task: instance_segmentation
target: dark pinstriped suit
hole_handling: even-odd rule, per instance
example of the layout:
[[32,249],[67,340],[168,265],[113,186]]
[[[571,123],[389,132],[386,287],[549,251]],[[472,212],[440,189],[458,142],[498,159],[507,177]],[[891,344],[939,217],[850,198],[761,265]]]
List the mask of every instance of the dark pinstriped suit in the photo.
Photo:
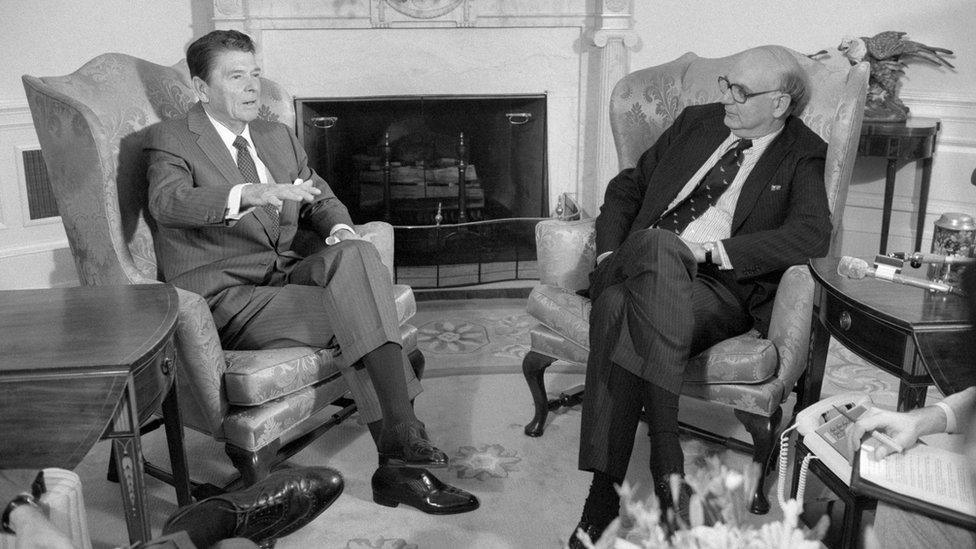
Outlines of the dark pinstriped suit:
[[[256,208],[237,221],[225,220],[225,207],[231,187],[244,182],[235,161],[199,103],[183,118],[163,122],[150,128],[144,146],[148,154],[149,208],[158,225],[154,243],[161,273],[168,282],[206,297],[225,347],[243,349],[307,345],[324,347],[337,341],[341,349],[343,371],[366,421],[380,419],[376,396],[363,369],[351,370],[350,366],[364,354],[388,341],[400,343],[392,285],[373,245],[362,241],[345,241],[304,259],[291,249],[299,225],[315,230],[324,240],[336,223],[353,224],[348,212],[323,179],[308,167],[306,154],[291,130],[283,124],[258,120],[248,124],[254,148],[276,183],[310,179],[321,192],[312,204],[285,201],[280,212],[280,237],[272,242],[271,220],[262,208]],[[419,392],[419,384],[404,359],[412,396]]]
[[[745,181],[733,215],[730,237],[722,242],[734,268],[728,272],[697,264],[690,250],[671,232],[649,228],[730,132],[723,122],[724,110],[722,103],[687,107],[633,168],[624,170],[610,182],[596,224],[597,253],[615,251],[592,273],[590,293],[594,298],[590,332],[591,346],[581,432],[580,469],[605,471],[620,479],[625,473],[634,431],[610,413],[614,396],[605,391],[606,377],[618,366],[672,393],[679,392],[687,358],[723,339],[745,332],[752,326],[766,332],[776,287],[785,268],[827,254],[831,225],[823,178],[826,144],[797,118],[789,117],[781,134],[769,145]],[[630,429],[628,446],[608,452],[609,442],[620,429]]]

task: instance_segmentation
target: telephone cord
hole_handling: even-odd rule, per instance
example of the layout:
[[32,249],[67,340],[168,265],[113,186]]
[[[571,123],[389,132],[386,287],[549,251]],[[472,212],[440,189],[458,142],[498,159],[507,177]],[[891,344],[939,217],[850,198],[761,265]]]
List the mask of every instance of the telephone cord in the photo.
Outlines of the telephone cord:
[[[780,436],[780,451],[779,453],[777,498],[781,508],[785,506],[786,502],[785,493],[785,487],[787,480],[787,468],[789,464],[789,448],[788,441],[790,431],[795,430],[798,425],[794,424],[783,431]],[[812,454],[807,454],[802,461],[800,467],[799,471],[797,492],[795,500],[802,504],[804,496],[808,470],[810,461],[818,458]]]

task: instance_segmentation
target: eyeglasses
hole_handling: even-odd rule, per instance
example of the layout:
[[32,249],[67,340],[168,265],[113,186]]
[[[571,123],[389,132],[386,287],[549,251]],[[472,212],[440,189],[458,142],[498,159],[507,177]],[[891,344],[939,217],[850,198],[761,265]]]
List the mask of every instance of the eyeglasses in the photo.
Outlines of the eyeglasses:
[[726,76],[719,76],[718,81],[719,88],[723,96],[726,92],[730,92],[732,99],[737,103],[743,104],[750,98],[759,95],[775,92],[780,92],[783,90],[775,89],[750,93],[747,93],[744,89],[742,85],[734,83],[730,83]]

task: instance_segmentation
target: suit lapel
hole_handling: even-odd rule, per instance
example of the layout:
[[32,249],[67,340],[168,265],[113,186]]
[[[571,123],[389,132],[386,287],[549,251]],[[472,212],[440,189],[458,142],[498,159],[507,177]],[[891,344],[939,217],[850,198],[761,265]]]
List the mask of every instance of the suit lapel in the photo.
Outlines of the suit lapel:
[[671,167],[665,171],[661,171],[662,177],[649,185],[648,189],[660,188],[660,192],[649,192],[645,197],[645,218],[634,224],[634,228],[644,228],[657,221],[671,203],[727,136],[730,131],[723,123],[724,115],[701,121],[698,125],[692,128],[686,142],[673,144],[672,148],[677,154],[674,161],[670,162],[663,161],[658,165]]
[[288,172],[287,168],[281,164],[280,160],[287,157],[285,152],[281,151],[272,138],[265,132],[265,128],[258,124],[250,124],[250,134],[254,144],[258,156],[267,168],[275,183],[283,184],[292,183],[288,178]]
[[[281,162],[283,158],[288,158],[288,152],[281,150],[280,146],[270,135],[265,125],[252,123],[250,127],[250,134],[256,153],[267,169],[272,180],[268,183],[286,184],[291,183],[288,167]],[[298,203],[293,201],[285,201],[279,213],[279,228],[292,223],[285,220],[293,220],[297,214]],[[266,229],[270,231],[271,221],[266,212],[262,208],[259,217]],[[269,231],[269,237],[273,236]]]
[[788,124],[777,138],[771,143],[748,176],[744,183],[737,202],[731,225],[731,233],[733,236],[756,206],[759,198],[769,185],[772,178],[795,139]]
[[[189,130],[198,136],[197,144],[223,177],[227,180],[230,186],[240,184],[244,182],[240,171],[229,151],[210,121],[201,104],[197,103],[188,111],[187,121]],[[266,211],[262,208],[255,208],[252,213],[262,226],[269,240],[273,240],[273,235],[271,231],[272,222]],[[252,129],[252,139],[254,139],[253,127]],[[265,162],[263,156],[261,162]],[[253,143],[256,148],[257,143]]]
[[232,185],[243,183],[240,171],[219,135],[207,116],[201,104],[197,103],[188,111],[187,121],[189,130],[198,136],[197,144],[223,177]]

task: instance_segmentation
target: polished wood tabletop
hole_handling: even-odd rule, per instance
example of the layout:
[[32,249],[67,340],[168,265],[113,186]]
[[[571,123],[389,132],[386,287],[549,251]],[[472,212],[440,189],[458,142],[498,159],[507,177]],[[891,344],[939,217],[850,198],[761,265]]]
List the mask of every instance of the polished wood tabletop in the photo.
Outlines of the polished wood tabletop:
[[[172,286],[161,284],[82,287],[50,289],[0,291],[0,392],[3,396],[0,412],[5,441],[0,450],[0,467],[34,467],[39,465],[73,468],[102,436],[112,420],[130,377],[140,375],[139,370],[171,340],[178,312],[177,294]],[[162,397],[160,384],[144,384],[154,393],[139,399],[140,420],[150,414]]]
[[816,282],[810,354],[808,358],[808,374],[804,383],[805,405],[819,399],[829,339],[833,337],[862,358],[899,378],[898,408],[904,410],[924,406],[926,389],[934,383],[945,394],[976,384],[976,346],[969,314],[968,298],[870,277],[852,279],[838,273],[839,257],[815,259],[810,261],[811,271]]
[[[861,279],[851,279],[840,274],[836,271],[841,258],[835,257],[813,259],[810,263],[813,274],[818,283],[832,291],[857,301],[861,311],[866,312],[895,325],[913,329],[944,328],[968,325],[968,309],[966,299],[960,295],[934,292],[925,289],[868,277]],[[864,258],[869,265],[873,265],[873,259]]]

